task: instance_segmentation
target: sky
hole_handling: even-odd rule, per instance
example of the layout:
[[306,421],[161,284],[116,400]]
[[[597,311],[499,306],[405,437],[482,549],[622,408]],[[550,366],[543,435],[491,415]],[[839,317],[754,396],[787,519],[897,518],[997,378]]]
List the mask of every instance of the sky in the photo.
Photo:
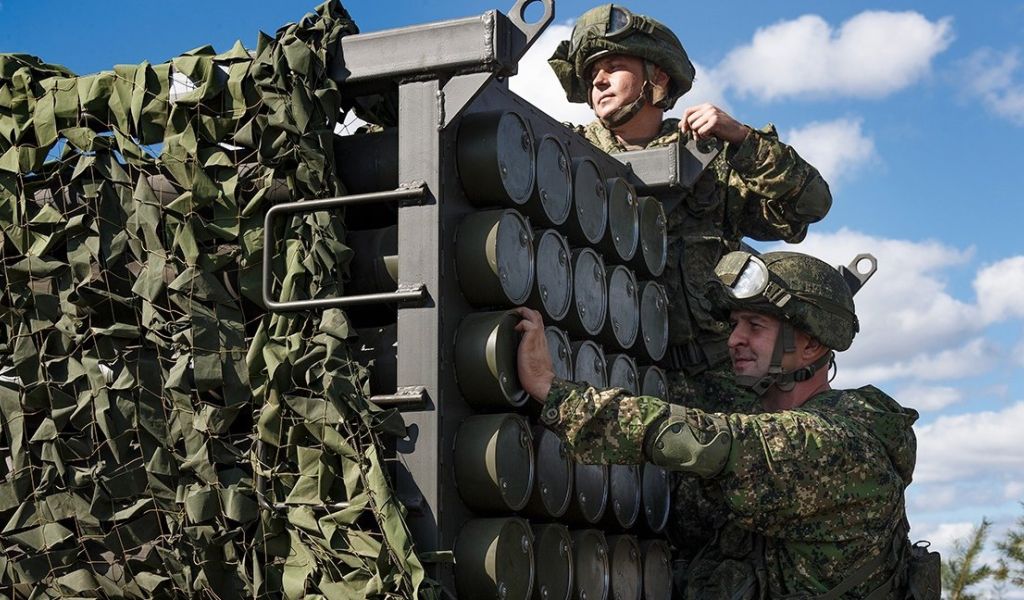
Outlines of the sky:
[[[1022,244],[1024,148],[1024,1],[901,0],[673,3],[633,1],[627,7],[661,20],[677,33],[698,70],[694,88],[673,109],[710,101],[754,128],[774,122],[782,138],[822,172],[832,188],[834,203],[830,213],[796,249],[842,265],[864,251],[876,255],[880,269],[856,298],[862,328],[851,349],[839,355],[836,387],[875,385],[919,412],[917,475],[907,494],[913,539],[928,539],[942,552],[985,517],[993,521],[994,540],[1023,512],[1024,495],[1024,248]],[[0,0],[0,51],[33,53],[85,75],[121,63],[160,62],[205,43],[226,51],[237,39],[252,48],[259,30],[271,33],[284,23],[298,20],[316,5],[293,1],[62,2],[33,0]],[[593,118],[585,105],[568,105],[545,61],[558,41],[568,37],[573,19],[593,5],[579,0],[556,0],[555,19],[521,63],[511,89],[557,119],[583,123]],[[364,32],[508,9],[512,6],[465,0],[356,0],[344,4]]]

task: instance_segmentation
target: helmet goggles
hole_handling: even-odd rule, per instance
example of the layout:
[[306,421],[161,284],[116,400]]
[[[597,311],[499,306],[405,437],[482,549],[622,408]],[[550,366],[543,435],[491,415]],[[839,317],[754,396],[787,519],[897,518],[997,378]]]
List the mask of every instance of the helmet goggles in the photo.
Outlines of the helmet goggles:
[[614,5],[608,5],[608,13],[607,18],[585,24],[577,24],[573,30],[570,42],[570,55],[575,55],[589,39],[596,38],[608,40],[616,40],[636,32],[641,32],[651,35],[655,29],[654,23],[646,17],[634,14],[625,8]]
[[755,302],[761,300],[767,301],[781,309],[791,298],[791,294],[775,283],[771,281],[768,267],[760,257],[744,251],[733,251],[722,258],[716,268],[716,275],[722,283],[727,293],[735,300]]

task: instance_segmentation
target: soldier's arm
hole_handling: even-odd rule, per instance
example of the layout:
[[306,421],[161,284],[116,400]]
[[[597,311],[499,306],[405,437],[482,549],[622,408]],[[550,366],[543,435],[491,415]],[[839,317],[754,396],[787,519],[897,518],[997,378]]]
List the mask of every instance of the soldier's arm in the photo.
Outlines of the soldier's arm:
[[[852,526],[878,517],[872,511],[886,511],[898,500],[903,484],[889,466],[885,453],[862,424],[845,415],[800,410],[755,414],[718,414],[678,405],[669,405],[654,397],[632,396],[622,389],[599,390],[589,386],[554,380],[541,415],[542,421],[565,440],[578,461],[590,464],[610,463],[631,464],[649,461],[665,468],[719,481],[731,510],[752,528],[768,533],[797,517],[839,519]],[[841,509],[857,503],[863,510],[848,514]]]
[[728,166],[727,214],[741,234],[759,240],[782,240],[796,243],[804,238],[809,224],[821,220],[831,207],[832,199],[828,185],[817,170],[800,156],[793,148],[780,142],[774,126],[769,125],[762,130],[751,130],[741,143],[728,145],[724,156]]

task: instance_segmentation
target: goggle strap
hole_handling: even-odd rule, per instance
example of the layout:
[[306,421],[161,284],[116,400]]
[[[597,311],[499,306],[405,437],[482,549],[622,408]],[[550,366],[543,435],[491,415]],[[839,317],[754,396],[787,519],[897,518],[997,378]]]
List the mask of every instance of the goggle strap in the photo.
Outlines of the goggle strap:
[[633,14],[629,23],[628,28],[634,31],[644,33],[648,35],[653,35],[655,28],[655,24],[647,18],[643,16]]
[[778,308],[784,307],[788,302],[792,296],[792,294],[774,282],[769,281],[766,286],[762,294],[763,297]]

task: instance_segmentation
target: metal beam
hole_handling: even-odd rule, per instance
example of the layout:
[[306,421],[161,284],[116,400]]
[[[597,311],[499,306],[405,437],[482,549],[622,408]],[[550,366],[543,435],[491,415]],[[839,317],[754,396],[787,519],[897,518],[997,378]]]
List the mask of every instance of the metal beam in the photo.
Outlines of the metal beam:
[[363,34],[346,36],[341,39],[342,52],[337,54],[337,62],[331,66],[331,77],[347,86],[377,80],[390,80],[459,72],[477,72],[486,71],[504,74],[515,73],[518,57],[517,48],[525,44],[525,35],[503,14],[493,9],[476,16]]

